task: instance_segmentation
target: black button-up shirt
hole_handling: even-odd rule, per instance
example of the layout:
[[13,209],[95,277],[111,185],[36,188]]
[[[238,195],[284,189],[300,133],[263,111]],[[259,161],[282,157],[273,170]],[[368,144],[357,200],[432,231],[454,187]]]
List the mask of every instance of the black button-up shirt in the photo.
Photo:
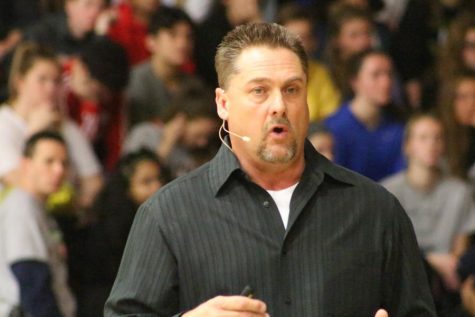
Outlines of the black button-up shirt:
[[172,316],[191,309],[214,296],[239,294],[246,285],[253,287],[255,297],[266,302],[271,317],[330,316],[372,317],[379,307],[388,310],[390,317],[403,316],[436,316],[411,223],[396,199],[380,186],[365,178],[335,165],[325,159],[307,142],[305,150],[306,168],[291,198],[289,222],[286,230],[278,210],[270,195],[265,190],[249,180],[236,158],[228,149],[223,147],[211,162],[164,187],[140,208],[135,219],[116,281],[106,307],[106,316]]

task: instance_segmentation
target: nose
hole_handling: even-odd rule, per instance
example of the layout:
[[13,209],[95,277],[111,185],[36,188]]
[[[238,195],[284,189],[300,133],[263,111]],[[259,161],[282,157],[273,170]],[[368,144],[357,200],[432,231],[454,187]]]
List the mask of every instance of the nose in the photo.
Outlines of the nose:
[[286,106],[284,98],[283,93],[279,91],[275,95],[270,106],[270,111],[273,117],[274,116],[284,116],[286,113]]

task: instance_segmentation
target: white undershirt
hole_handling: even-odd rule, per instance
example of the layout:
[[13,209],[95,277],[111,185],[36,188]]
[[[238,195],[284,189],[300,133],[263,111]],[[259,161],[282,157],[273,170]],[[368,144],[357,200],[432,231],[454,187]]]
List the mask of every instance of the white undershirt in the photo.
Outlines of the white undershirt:
[[282,219],[285,228],[287,228],[289,218],[290,208],[290,204],[293,193],[298,184],[298,183],[284,189],[275,191],[267,190],[273,199],[278,209]]

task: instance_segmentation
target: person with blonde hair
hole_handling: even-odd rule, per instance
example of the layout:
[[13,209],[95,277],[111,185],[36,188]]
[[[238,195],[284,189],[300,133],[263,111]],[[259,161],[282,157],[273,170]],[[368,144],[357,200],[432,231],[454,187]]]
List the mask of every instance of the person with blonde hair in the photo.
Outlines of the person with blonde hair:
[[29,135],[44,129],[53,129],[59,131],[63,134],[69,149],[73,171],[76,175],[78,182],[78,201],[80,205],[89,205],[102,184],[102,178],[100,165],[94,154],[91,146],[74,123],[68,120],[61,114],[60,95],[61,91],[60,84],[61,69],[55,54],[43,47],[29,43],[24,43],[16,49],[9,78],[9,101],[0,107],[0,146],[2,153],[2,158],[0,162],[0,179],[2,184],[8,186],[17,184],[21,172],[19,168],[22,145]]

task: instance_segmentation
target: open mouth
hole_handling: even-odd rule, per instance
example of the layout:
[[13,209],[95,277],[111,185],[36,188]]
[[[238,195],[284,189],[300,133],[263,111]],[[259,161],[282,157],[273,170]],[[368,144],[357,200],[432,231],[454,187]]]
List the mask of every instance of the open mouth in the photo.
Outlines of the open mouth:
[[271,128],[270,133],[272,136],[277,137],[283,137],[287,134],[288,130],[289,129],[285,126],[281,125],[277,126],[275,126]]

